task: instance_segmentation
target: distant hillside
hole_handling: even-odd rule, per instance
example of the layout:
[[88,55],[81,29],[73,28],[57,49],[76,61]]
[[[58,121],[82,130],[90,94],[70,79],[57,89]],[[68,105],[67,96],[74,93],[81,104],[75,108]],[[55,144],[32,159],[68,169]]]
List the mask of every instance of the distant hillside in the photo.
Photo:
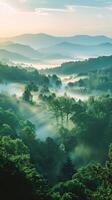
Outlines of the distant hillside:
[[97,36],[82,35],[75,35],[77,36],[69,37],[68,41],[71,42],[75,43],[75,44],[90,45],[98,45],[102,43],[109,43],[107,42],[112,43],[112,38],[110,38],[106,36],[101,35]]
[[82,61],[72,62],[64,63],[59,67],[58,67],[51,69],[45,70],[43,71],[49,73],[64,74],[72,74],[87,73],[87,72],[96,70],[101,69],[107,69],[112,67],[112,56],[102,56],[104,57],[92,58],[88,60]]
[[25,62],[31,61],[29,58],[19,54],[12,52],[2,49],[0,49],[0,60],[4,60],[9,61],[13,60],[14,61],[20,61],[24,62],[27,61]]
[[3,59],[13,61],[19,61],[35,64],[33,63],[40,64],[40,63],[49,64],[57,63],[59,64],[66,61],[81,60],[85,58],[97,57],[102,56],[108,56],[112,55],[112,38],[111,38],[104,36],[96,36],[80,35],[64,37],[53,36],[46,34],[41,33],[39,34],[26,34],[9,38],[4,39],[5,41],[3,42],[3,38],[0,43],[0,47],[1,51],[0,60]]
[[80,35],[72,36],[60,37],[48,35],[48,34],[41,33],[39,34],[26,34],[10,38],[6,38],[5,40],[23,44],[26,45],[28,45],[35,49],[44,48],[54,45],[59,44],[57,43],[68,42],[77,44],[86,45],[97,45],[103,43],[112,43],[112,38],[111,38],[104,36],[96,36]]
[[64,42],[57,44],[53,46],[47,47],[49,48],[39,49],[40,52],[45,54],[45,53],[49,55],[56,54],[61,54],[65,56],[69,56],[69,58],[84,57],[84,56],[87,57],[95,57],[102,56],[106,55],[104,56],[112,55],[112,44],[110,43],[104,43],[97,45],[83,45],[75,44],[67,42]]
[[32,47],[33,48],[37,49],[47,47],[55,44],[59,42],[60,41],[62,41],[57,37],[56,37],[45,34],[41,33],[43,34],[26,34],[10,38],[8,38],[8,40],[19,43],[26,45],[28,45]]
[[[7,42],[1,42],[0,45],[0,49],[2,53],[1,54],[0,59],[6,59],[4,60],[10,59],[11,61],[15,61],[15,58],[14,54],[19,54],[19,55],[18,59],[16,59],[17,61],[21,61],[28,62],[29,61],[33,63],[43,62],[44,60],[61,59],[71,58],[67,55],[63,55],[63,53],[53,52],[51,53],[43,51],[44,52],[39,52],[39,51],[34,49],[31,47],[30,46],[17,43],[14,43],[9,41]],[[4,53],[3,55],[3,49],[5,52],[9,52],[11,56],[8,56],[10,55]],[[20,59],[22,58],[24,57],[24,59]],[[20,56],[21,54],[21,58]]]
[[86,73],[85,74],[87,78],[78,80],[77,82],[67,84],[72,88],[75,87],[85,88],[85,92],[89,92],[92,93],[90,92],[94,90],[97,91],[101,91],[105,92],[112,93],[112,65],[111,68],[100,70],[95,70],[94,72],[90,72]]
[[10,66],[3,64],[0,63],[0,83],[4,83],[6,84],[10,82],[11,83],[18,83],[31,84],[37,91],[37,85],[40,86],[48,87],[52,87],[59,88],[61,85],[62,84],[60,78],[57,76],[50,76],[39,73],[37,69],[33,68],[29,67],[31,68],[18,67],[17,65],[16,67]]
[[1,43],[0,46],[0,50],[1,48],[11,52],[16,52],[14,53],[20,54],[26,57],[33,59],[38,59],[36,58],[40,57],[40,53],[36,50],[35,50],[29,46],[27,45],[23,45],[18,43],[8,42],[4,42],[6,43]]

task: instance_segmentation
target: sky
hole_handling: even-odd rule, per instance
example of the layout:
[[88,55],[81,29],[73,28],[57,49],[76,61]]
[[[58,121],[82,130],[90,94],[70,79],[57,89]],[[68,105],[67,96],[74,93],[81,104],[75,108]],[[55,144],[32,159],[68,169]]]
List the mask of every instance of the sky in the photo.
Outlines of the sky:
[[26,33],[47,33],[53,35],[74,35],[78,34],[99,35],[105,35],[112,36],[112,0],[0,0],[0,37],[9,37]]

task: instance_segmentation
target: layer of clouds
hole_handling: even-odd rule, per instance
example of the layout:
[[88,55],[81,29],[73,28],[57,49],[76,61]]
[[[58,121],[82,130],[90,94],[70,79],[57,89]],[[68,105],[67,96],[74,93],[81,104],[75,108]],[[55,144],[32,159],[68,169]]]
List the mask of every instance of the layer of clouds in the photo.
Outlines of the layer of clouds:
[[91,1],[89,0],[0,0],[0,25],[1,29],[0,34],[3,37],[7,37],[27,33],[31,33],[44,32],[50,34],[57,35],[90,34],[99,34],[112,35],[112,1],[96,0]]
[[74,0],[75,5],[87,6],[94,7],[107,7],[111,5],[112,5],[112,0]]
[[0,0],[0,2],[5,2],[11,5],[20,9],[30,10],[34,10],[38,8],[64,8],[68,5],[81,6],[98,7],[107,7],[111,5],[112,5],[112,0],[91,0],[93,1],[89,0]]
[[37,8],[35,9],[35,13],[39,15],[47,15],[51,13],[52,14],[53,13],[57,14],[55,13],[61,13],[65,14],[68,13],[72,13],[76,12],[76,7],[73,5],[68,5],[63,8]]

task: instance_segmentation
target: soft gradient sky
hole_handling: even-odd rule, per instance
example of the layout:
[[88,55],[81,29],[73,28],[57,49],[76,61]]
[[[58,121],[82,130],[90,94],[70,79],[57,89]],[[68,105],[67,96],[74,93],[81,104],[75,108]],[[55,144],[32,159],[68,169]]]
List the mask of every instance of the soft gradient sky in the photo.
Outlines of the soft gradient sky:
[[49,34],[58,35],[62,35],[85,34],[103,34],[112,36],[112,0],[0,0],[0,37],[8,37],[25,33],[33,33],[44,32]]

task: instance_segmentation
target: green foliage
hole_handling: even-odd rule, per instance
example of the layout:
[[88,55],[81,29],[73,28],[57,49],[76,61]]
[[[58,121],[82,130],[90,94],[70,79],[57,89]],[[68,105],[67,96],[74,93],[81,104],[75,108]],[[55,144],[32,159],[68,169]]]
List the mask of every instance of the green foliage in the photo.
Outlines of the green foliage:
[[83,74],[91,71],[98,70],[105,68],[106,69],[110,67],[111,67],[112,60],[112,56],[102,56],[104,57],[92,58],[91,58],[87,60],[83,61],[71,62],[64,63],[60,66],[62,67],[58,67],[48,70],[50,69],[46,70],[46,71],[50,73],[61,74],[79,74],[79,73]]
[[102,199],[110,200],[112,197],[112,145],[111,143],[109,150],[109,156],[108,160],[102,168],[102,170],[99,174],[101,179],[101,184],[93,195],[93,199],[96,200],[104,200]]
[[1,118],[0,123],[0,135],[15,135],[17,129],[19,124],[18,125],[18,121],[19,123],[18,118],[15,113],[11,110],[5,110],[2,108],[0,108],[0,120]]
[[[14,97],[10,97],[0,93],[0,195],[4,195],[4,200],[7,199],[7,194],[9,199],[48,200],[111,200],[112,190],[112,144],[110,147],[108,160],[107,157],[108,147],[112,140],[112,97],[108,95],[96,98],[92,97],[87,102],[77,101],[66,96],[60,97],[56,97],[50,90],[47,84],[48,79],[43,76],[45,85],[39,87],[38,84],[37,76],[40,76],[37,71],[27,73],[32,73],[28,76],[33,76],[33,82],[28,82],[23,95],[23,100],[18,100]],[[35,91],[38,92],[40,98],[39,100],[46,109],[47,107],[46,113],[54,115],[57,121],[57,135],[53,138],[49,137],[42,141],[38,138],[38,130],[25,116],[22,112],[23,104],[27,112],[28,105],[32,109],[36,109],[37,104],[31,106],[29,103],[32,99],[31,93]],[[53,75],[54,76],[48,77],[50,81],[54,81],[54,87],[61,87],[57,76]],[[38,119],[41,118],[40,112],[38,113]],[[26,69],[23,74],[24,76],[26,74]],[[48,179],[49,189],[46,179]],[[94,162],[96,161],[100,161],[100,163]],[[37,118],[35,123],[38,123]]]
[[53,76],[50,75],[48,76],[51,84],[51,86],[53,82],[53,86],[57,88],[60,88],[62,84],[60,78],[55,74],[51,75]]
[[[92,151],[93,156],[92,154],[93,159],[99,158],[101,160],[105,159],[105,152],[108,152],[108,145],[110,144],[111,140],[111,128],[112,116],[111,112],[112,108],[112,98],[108,96],[101,96],[103,97],[95,98],[90,98],[86,104],[84,103],[80,106],[83,108],[84,106],[84,109],[81,109],[75,112],[71,118],[76,126],[75,127],[74,131],[76,132],[76,137],[77,141],[79,144],[83,144],[89,146]],[[100,150],[97,152],[94,150],[96,149]]]
[[67,158],[66,162],[64,162],[63,166],[61,168],[60,172],[59,181],[66,181],[70,179],[71,177],[72,179],[72,175],[73,175],[75,171],[74,166],[71,160],[69,159],[71,158]]
[[61,118],[61,123],[63,127],[63,124],[66,117],[66,122],[68,123],[70,116],[71,116],[74,102],[74,100],[69,98],[70,97],[64,96],[60,97],[58,97],[53,99],[53,100],[49,102],[49,106],[51,110],[54,114],[56,118],[56,119],[58,123]]
[[4,197],[4,200],[8,198],[13,200],[15,198],[19,200],[19,198],[25,199],[34,200],[39,198],[41,200],[46,199],[47,195],[47,186],[45,181],[42,176],[38,173],[31,163],[29,151],[27,146],[25,146],[23,142],[19,139],[11,139],[10,137],[2,136],[4,137],[0,137],[0,187],[0,192],[3,196],[1,197]]
[[38,72],[38,70],[31,68],[16,67],[12,67],[7,65],[4,65],[0,63],[0,82],[4,82],[4,81],[8,82],[12,82],[27,83],[28,85],[30,90],[38,91],[38,87],[36,86],[42,86],[55,87],[59,88],[61,85],[61,80],[55,75],[51,76],[47,76]]
[[27,85],[23,94],[23,100],[25,100],[27,102],[32,102],[32,95],[30,90],[28,86]]
[[[80,80],[73,83],[68,83],[68,87],[70,88],[74,88],[74,89],[78,87],[81,89],[78,91],[82,92],[83,91],[85,93],[90,93],[90,94],[95,91],[106,92],[111,93],[112,91],[112,69],[111,67],[107,69],[97,70],[96,70],[92,72],[84,73],[85,78],[84,79],[80,79]],[[83,74],[79,74],[79,77],[83,77]]]

